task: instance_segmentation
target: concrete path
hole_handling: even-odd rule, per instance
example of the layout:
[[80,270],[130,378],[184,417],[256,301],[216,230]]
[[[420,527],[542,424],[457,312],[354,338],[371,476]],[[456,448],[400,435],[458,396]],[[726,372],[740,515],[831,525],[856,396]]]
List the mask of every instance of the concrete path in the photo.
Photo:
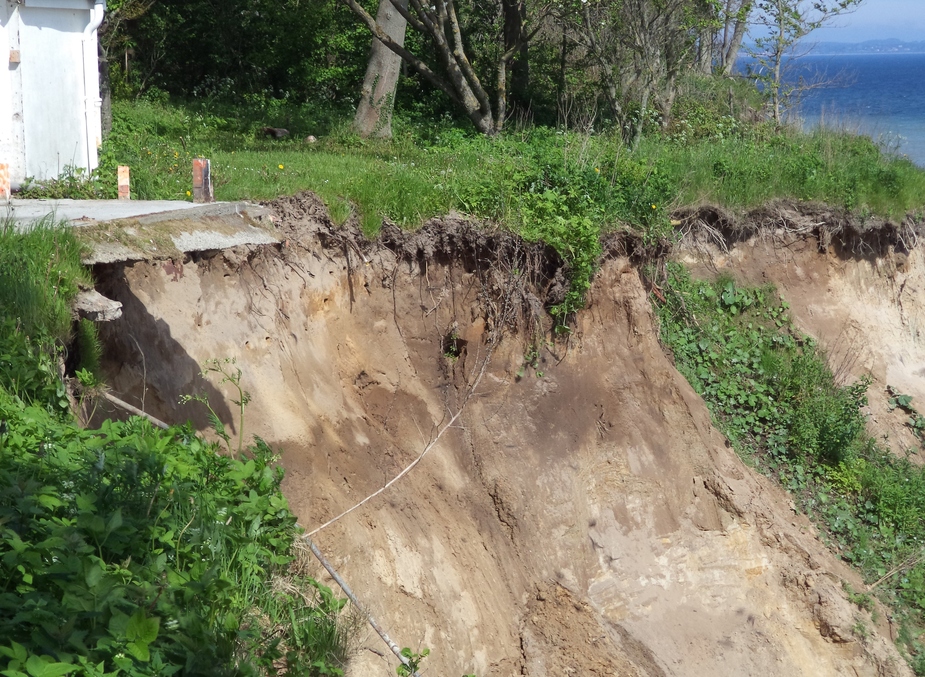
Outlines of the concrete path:
[[42,219],[50,218],[57,222],[66,221],[78,229],[79,236],[93,247],[87,263],[107,263],[156,258],[171,258],[184,253],[226,249],[242,245],[274,244],[279,242],[272,225],[266,218],[267,210],[259,205],[237,202],[202,204],[181,201],[101,200],[25,200],[15,199],[6,204],[0,203],[0,222],[11,219],[16,230],[26,230]]
[[166,212],[195,209],[202,206],[191,202],[169,201],[95,200],[32,200],[12,199],[8,205],[0,205],[0,218],[11,218],[19,226],[26,226],[38,220],[49,216],[57,221],[64,220],[76,223],[90,221],[110,221]]

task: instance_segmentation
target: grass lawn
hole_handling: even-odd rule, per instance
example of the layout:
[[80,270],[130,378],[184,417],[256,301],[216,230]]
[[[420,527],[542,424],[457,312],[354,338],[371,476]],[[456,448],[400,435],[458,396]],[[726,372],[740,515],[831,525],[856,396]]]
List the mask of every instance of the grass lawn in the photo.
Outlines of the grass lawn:
[[[266,200],[307,189],[317,192],[329,206],[336,222],[343,222],[356,210],[367,233],[375,232],[384,216],[408,228],[453,209],[522,229],[529,220],[549,216],[549,209],[537,211],[537,201],[558,200],[557,210],[588,217],[596,226],[662,230],[673,209],[706,202],[744,211],[778,197],[823,202],[855,212],[899,219],[925,208],[925,172],[907,160],[885,154],[869,138],[833,131],[776,130],[765,123],[744,124],[726,115],[683,119],[665,134],[653,130],[635,150],[613,134],[587,134],[543,128],[510,132],[492,141],[453,127],[421,127],[397,122],[394,141],[363,140],[350,134],[346,124],[312,145],[297,137],[279,141],[263,138],[255,115],[225,111],[222,115],[183,105],[142,102],[115,102],[115,129],[105,145],[96,181],[62,181],[59,189],[73,192],[78,184],[90,195],[114,197],[116,164],[130,165],[136,199],[190,199],[192,158],[211,158],[217,200]],[[47,196],[56,186],[46,186],[41,194]]]

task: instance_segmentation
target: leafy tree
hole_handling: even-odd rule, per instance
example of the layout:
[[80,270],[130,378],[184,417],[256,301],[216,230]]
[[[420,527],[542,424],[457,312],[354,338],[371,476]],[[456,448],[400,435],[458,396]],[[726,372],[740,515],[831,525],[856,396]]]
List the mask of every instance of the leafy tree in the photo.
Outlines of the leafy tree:
[[597,66],[607,103],[627,138],[638,144],[653,107],[660,113],[663,127],[669,123],[679,77],[694,66],[695,49],[703,28],[711,26],[717,10],[714,0],[598,0],[572,2],[572,14],[578,18],[574,26],[574,38],[592,57]]
[[[524,55],[523,46],[535,34],[548,10],[546,6],[529,13],[523,1],[518,0],[514,9],[519,15],[527,17],[533,30],[527,30],[527,21],[521,19],[517,30],[512,31],[509,43],[504,41],[503,31],[492,39],[505,45],[492,64],[496,80],[493,102],[491,87],[484,84],[492,70],[486,69],[479,73],[472,55],[472,41],[468,40],[462,15],[454,0],[433,0],[433,5],[421,0],[409,0],[408,6],[398,0],[390,0],[393,6],[414,30],[426,39],[439,65],[421,53],[416,54],[394,39],[386,28],[356,0],[341,0],[361,21],[375,38],[400,57],[424,79],[449,97],[482,134],[491,135],[498,133],[503,126],[507,115],[508,97],[507,71],[515,56]],[[488,11],[499,16],[505,11],[500,2],[489,6],[478,6],[479,11]],[[479,58],[486,55],[478,52]]]
[[786,58],[793,55],[794,48],[800,40],[836,17],[857,7],[864,0],[759,0],[756,4],[757,11],[755,21],[761,35],[756,38],[752,54],[759,65],[757,80],[764,86],[770,97],[773,121],[779,123],[781,119],[782,104],[793,91],[792,87],[785,85],[783,80]]
[[135,46],[129,30],[131,22],[136,21],[147,13],[156,0],[109,0],[103,20],[98,32],[100,84],[102,103],[102,122],[104,135],[108,135],[112,128],[112,75],[111,60],[121,50],[127,63],[129,51]]
[[351,105],[355,104],[368,52],[362,28],[357,26],[350,13],[335,0],[157,0],[145,15],[126,24],[127,35],[132,43],[130,53],[115,66],[128,85],[121,95],[132,95],[156,88],[180,96],[206,97],[250,103],[278,99],[302,103],[308,101]]

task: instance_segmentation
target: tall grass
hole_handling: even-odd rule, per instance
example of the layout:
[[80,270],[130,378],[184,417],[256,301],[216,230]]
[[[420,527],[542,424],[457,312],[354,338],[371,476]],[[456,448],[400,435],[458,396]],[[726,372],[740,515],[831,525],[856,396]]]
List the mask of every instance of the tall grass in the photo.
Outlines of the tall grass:
[[[363,140],[351,135],[347,126],[329,126],[330,134],[311,144],[295,135],[279,142],[261,136],[259,111],[222,109],[213,113],[201,106],[144,102],[116,102],[116,127],[105,148],[96,186],[101,196],[115,196],[115,164],[128,164],[132,169],[134,197],[190,199],[192,158],[211,157],[218,200],[265,200],[307,189],[318,192],[340,222],[356,211],[368,233],[376,229],[384,216],[408,228],[453,209],[498,220],[515,229],[523,222],[520,195],[553,189],[601,213],[595,220],[605,227],[624,225],[645,230],[654,222],[644,207],[654,204],[664,221],[671,209],[707,202],[739,210],[753,208],[775,198],[826,202],[853,212],[897,218],[925,206],[925,170],[884,151],[868,137],[822,128],[806,133],[794,128],[777,129],[764,122],[744,122],[714,90],[701,88],[679,104],[675,120],[666,131],[653,124],[637,149],[626,146],[618,133],[583,133],[543,128],[512,131],[493,141],[448,126],[419,127],[396,122],[396,138],[390,142]],[[299,129],[298,110],[274,113]]]
[[90,274],[80,261],[85,247],[69,230],[47,217],[25,230],[18,229],[10,219],[0,225],[0,316],[14,319],[25,333],[41,339],[65,344],[71,336],[72,328],[71,304],[81,284],[91,285]]
[[747,134],[690,143],[669,143],[649,140],[642,145],[640,153],[661,163],[678,187],[677,204],[682,205],[707,201],[732,208],[753,208],[775,198],[825,202],[837,207],[899,219],[908,211],[922,208],[925,203],[925,172],[906,158],[895,157],[882,151],[870,138],[836,130],[817,128],[808,134],[791,128],[765,134],[759,129]]

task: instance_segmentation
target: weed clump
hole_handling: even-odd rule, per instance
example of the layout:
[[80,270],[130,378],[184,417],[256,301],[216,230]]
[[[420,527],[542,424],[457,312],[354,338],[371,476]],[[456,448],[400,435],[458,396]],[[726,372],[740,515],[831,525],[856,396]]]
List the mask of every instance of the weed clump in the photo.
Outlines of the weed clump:
[[72,330],[71,304],[82,285],[89,286],[91,281],[89,274],[80,261],[85,247],[72,234],[48,218],[34,224],[25,232],[19,232],[11,221],[0,225],[0,314],[7,318],[13,318],[27,335],[52,342],[65,343],[69,340]]

